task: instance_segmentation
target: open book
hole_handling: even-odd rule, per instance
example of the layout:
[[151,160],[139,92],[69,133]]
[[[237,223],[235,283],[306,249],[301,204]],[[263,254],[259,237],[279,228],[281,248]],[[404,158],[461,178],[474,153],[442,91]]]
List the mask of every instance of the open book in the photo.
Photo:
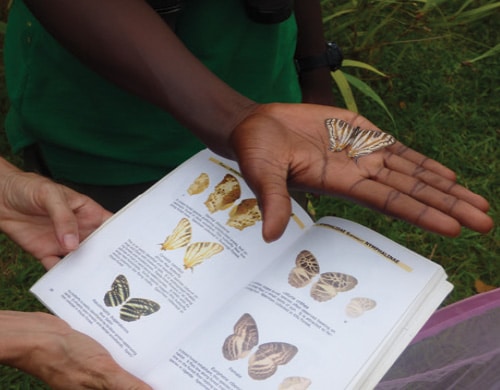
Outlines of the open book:
[[442,267],[363,226],[340,218],[326,217],[314,223],[307,213],[295,203],[290,221],[282,238],[270,244],[264,242],[261,235],[261,217],[254,196],[240,175],[236,164],[205,150],[194,156],[120,211],[89,237],[82,245],[41,278],[31,290],[48,308],[75,328],[99,341],[124,368],[158,389],[370,389],[377,383],[452,288]]

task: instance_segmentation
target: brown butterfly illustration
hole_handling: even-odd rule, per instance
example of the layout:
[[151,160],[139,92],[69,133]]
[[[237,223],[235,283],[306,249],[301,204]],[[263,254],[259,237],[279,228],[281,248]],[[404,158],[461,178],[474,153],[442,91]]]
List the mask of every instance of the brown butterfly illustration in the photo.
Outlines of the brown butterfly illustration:
[[259,338],[259,336],[256,322],[250,314],[244,313],[236,323],[233,329],[234,333],[228,336],[225,340],[222,349],[223,355],[226,359],[231,361],[244,358],[249,354],[254,347],[258,346],[256,351],[248,358],[248,375],[255,380],[264,380],[274,375],[277,370],[279,365],[284,365],[291,361],[298,351],[297,347],[291,344],[283,342],[269,342],[258,345]]

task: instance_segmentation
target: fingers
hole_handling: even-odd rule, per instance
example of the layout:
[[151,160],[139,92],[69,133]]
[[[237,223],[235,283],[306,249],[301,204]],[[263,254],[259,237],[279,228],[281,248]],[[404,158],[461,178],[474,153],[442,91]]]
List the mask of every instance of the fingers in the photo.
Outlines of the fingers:
[[[414,205],[408,204],[407,207],[415,207],[415,212],[420,214],[416,220],[414,215],[411,220],[415,223],[419,221],[426,223],[427,219],[430,223],[434,223],[432,219],[435,217],[435,213],[430,214],[434,209],[458,221],[461,225],[480,232],[486,232],[490,230],[492,226],[492,220],[480,209],[454,195],[441,190],[418,179],[401,173],[384,168],[380,171],[375,179],[380,183],[388,187],[389,194],[386,201],[383,206],[383,210],[390,210],[395,211],[409,201],[402,197],[396,196],[398,191],[411,199],[415,199]],[[446,183],[449,181],[444,179]],[[453,187],[461,187],[457,185]],[[409,209],[406,213],[410,213]],[[456,230],[455,226],[452,230]]]
[[414,178],[427,184],[445,193],[469,203],[480,210],[484,212],[488,211],[489,207],[488,201],[481,196],[456,183],[454,178],[452,179],[446,176],[439,174],[435,168],[441,164],[431,159],[427,159],[423,165],[418,165],[413,162],[394,154],[389,154],[385,159],[386,168],[393,170]]
[[350,196],[364,204],[369,206],[377,210],[409,222],[424,229],[443,235],[453,237],[459,235],[461,230],[461,224],[453,217],[433,207],[419,201],[411,196],[405,194],[390,186],[368,179],[362,179],[355,184],[351,189]]
[[40,260],[40,261],[44,268],[47,270],[51,269],[54,266],[61,260],[61,258],[56,256],[47,256],[41,259]]
[[387,148],[389,150],[395,155],[424,169],[426,169],[435,173],[450,180],[454,181],[456,180],[456,176],[455,172],[451,170],[442,164],[406,146],[399,142],[396,142],[395,144]]

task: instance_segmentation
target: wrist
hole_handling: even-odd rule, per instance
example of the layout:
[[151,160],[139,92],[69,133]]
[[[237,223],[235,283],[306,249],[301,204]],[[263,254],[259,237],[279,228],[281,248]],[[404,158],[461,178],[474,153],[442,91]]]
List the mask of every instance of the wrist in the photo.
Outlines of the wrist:
[[[26,313],[15,312],[11,311],[0,311],[0,363],[11,366],[18,367],[22,359],[30,354],[36,342],[36,337],[29,332],[23,332]],[[29,314],[35,316],[34,312]]]
[[325,51],[320,54],[295,58],[295,63],[298,74],[301,75],[314,70],[322,68],[326,68],[332,71],[336,71],[342,66],[343,56],[342,52],[336,43],[332,42],[327,42]]
[[50,355],[50,351],[58,348],[57,343],[58,335],[63,335],[69,328],[65,322],[54,316],[46,313],[38,312],[34,312],[0,311],[0,363],[21,369],[28,372],[32,373],[36,371],[36,367],[33,367],[33,361],[42,361]]

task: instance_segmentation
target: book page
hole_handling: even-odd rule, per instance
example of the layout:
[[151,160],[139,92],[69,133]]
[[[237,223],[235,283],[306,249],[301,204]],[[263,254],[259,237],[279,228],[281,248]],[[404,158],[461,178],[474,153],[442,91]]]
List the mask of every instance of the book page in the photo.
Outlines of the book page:
[[[255,278],[227,304],[186,339],[169,359],[158,364],[145,379],[156,389],[178,388],[201,389],[367,389],[376,384],[411,339],[413,320],[417,317],[418,327],[430,316],[451,289],[443,269],[438,265],[370,230],[351,222],[337,218],[324,218],[291,245],[274,263]],[[378,367],[377,360],[384,360],[384,366]]]
[[70,323],[75,329],[90,335],[106,347],[121,365],[140,377],[164,354],[167,359],[169,350],[174,351],[179,340],[185,338],[206,319],[271,263],[286,246],[297,239],[312,222],[306,212],[296,205],[283,238],[271,244],[264,243],[261,233],[262,224],[254,195],[246,185],[233,162],[219,157],[206,150],[189,160],[117,214],[83,243],[79,249],[68,256],[36,283],[31,290],[50,310]]

